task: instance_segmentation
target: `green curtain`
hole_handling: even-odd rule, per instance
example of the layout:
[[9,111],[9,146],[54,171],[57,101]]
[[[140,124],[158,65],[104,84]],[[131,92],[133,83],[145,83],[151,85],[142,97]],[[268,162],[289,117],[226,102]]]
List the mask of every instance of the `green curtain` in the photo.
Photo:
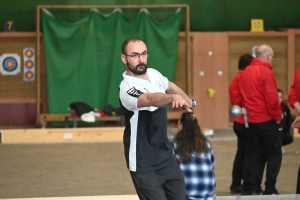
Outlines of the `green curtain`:
[[171,17],[167,20],[163,22],[156,22],[145,9],[142,9],[134,20],[129,20],[125,18],[120,10],[116,10],[109,15],[102,15],[96,10],[91,10],[87,16],[78,21],[70,23],[57,19],[47,10],[43,10],[42,15],[43,39],[44,37],[48,103],[49,113],[69,113],[68,108],[70,103],[80,101],[100,110],[109,104],[115,107],[119,107],[119,100],[118,93],[119,87],[125,67],[121,61],[121,46],[124,40],[130,37],[140,37],[146,44],[150,53],[148,61],[148,67],[157,69],[171,81],[174,81],[178,49],[178,34],[180,25],[181,11],[179,10]]

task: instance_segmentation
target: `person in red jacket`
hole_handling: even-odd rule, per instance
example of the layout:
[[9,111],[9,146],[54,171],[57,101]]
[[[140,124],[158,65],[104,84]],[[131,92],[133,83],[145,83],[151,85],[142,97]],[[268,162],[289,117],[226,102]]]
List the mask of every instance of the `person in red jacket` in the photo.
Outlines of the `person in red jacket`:
[[[273,194],[278,194],[276,187],[276,181],[281,165],[282,158],[281,145],[281,139],[280,137],[282,129],[279,124],[281,120],[281,110],[277,92],[277,87],[275,75],[273,74],[271,65],[274,55],[273,49],[269,46],[265,44],[259,46],[256,53],[256,57],[252,60],[250,65],[243,71],[240,80],[239,87],[241,96],[240,99],[242,99],[239,105],[244,107],[246,109],[249,126],[249,131],[253,138],[255,152],[251,168],[252,186],[252,195],[264,194],[268,195]],[[265,192],[262,191],[261,186],[264,170],[266,164],[267,164],[266,171]]]
[[[234,118],[233,129],[237,137],[237,149],[235,157],[233,164],[232,175],[232,182],[230,188],[231,194],[237,194],[239,193],[246,194],[245,192],[251,190],[251,176],[250,172],[248,159],[251,154],[249,154],[253,148],[253,144],[251,139],[250,134],[246,134],[248,129],[245,127],[244,116],[243,114],[238,117]],[[244,54],[240,56],[238,63],[238,67],[239,71],[238,72],[232,81],[229,86],[229,90],[231,105],[238,105],[239,100],[237,98],[239,91],[239,80],[241,76],[243,70],[252,62],[253,56],[249,54]]]
[[[296,71],[295,75],[294,76],[294,80],[293,84],[290,89],[290,91],[288,97],[288,101],[290,106],[296,110],[298,115],[300,114],[300,79],[300,66]],[[293,127],[298,128],[298,132],[299,132],[300,124],[300,116],[298,116],[294,121],[292,125]]]
[[[294,76],[294,81],[289,93],[288,98],[289,105],[296,110],[298,115],[292,124],[293,129],[294,128],[298,128],[298,135],[300,132],[300,67],[298,67]],[[296,193],[299,194],[300,192],[300,167],[299,165],[298,176],[297,185],[296,189]]]

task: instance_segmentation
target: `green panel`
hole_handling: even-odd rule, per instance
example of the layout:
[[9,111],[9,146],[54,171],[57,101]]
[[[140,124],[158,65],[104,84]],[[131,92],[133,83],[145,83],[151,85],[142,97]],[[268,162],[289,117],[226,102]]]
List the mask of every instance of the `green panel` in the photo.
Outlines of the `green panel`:
[[[264,20],[265,30],[275,30],[279,28],[300,28],[300,0],[267,0],[263,1],[259,0],[188,0],[119,0],[112,1],[102,0],[32,0],[28,1],[12,0],[6,1],[2,0],[0,4],[0,22],[6,19],[16,19],[17,31],[35,31],[35,10],[37,5],[150,5],[173,4],[186,4],[190,5],[190,15],[191,31],[246,31],[250,30],[250,20],[254,18],[260,18]],[[71,21],[77,21],[88,14],[87,10],[76,11],[78,12],[54,11],[58,18]],[[173,11],[167,9],[163,11],[152,9],[150,11],[155,19],[159,20],[166,19],[172,15]],[[126,9],[124,12],[128,19],[133,19],[137,14],[139,10],[130,10]],[[182,17],[181,26],[181,30],[184,30],[184,17]],[[103,10],[105,14],[112,10]]]
[[149,52],[151,53],[148,60],[148,67],[157,69],[171,81],[174,80],[178,50],[178,36],[181,12],[173,13],[172,17],[166,21],[158,23],[146,12],[140,12],[134,20],[128,20],[123,16],[121,12],[115,12],[109,16],[105,17],[94,11],[90,11],[85,17],[78,21],[74,22],[66,22],[53,17],[48,13],[42,12],[43,32],[45,47],[46,74],[47,76],[47,92],[49,113],[69,113],[68,108],[70,103],[79,101],[84,102],[94,108],[102,109],[108,104],[112,104],[115,108],[119,107],[119,84],[123,78],[122,74],[126,69],[120,58],[121,54],[121,45],[128,37],[138,37],[145,41]]

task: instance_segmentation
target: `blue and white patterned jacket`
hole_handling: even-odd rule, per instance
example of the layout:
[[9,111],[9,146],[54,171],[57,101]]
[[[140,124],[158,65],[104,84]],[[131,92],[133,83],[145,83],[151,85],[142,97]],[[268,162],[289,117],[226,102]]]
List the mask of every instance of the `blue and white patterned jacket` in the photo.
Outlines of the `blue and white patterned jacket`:
[[181,161],[178,156],[176,148],[177,146],[174,140],[174,136],[170,138],[170,141],[173,145],[173,150],[178,160],[185,179],[186,189],[186,199],[189,200],[193,199],[202,200],[213,200],[217,197],[215,196],[214,191],[216,184],[216,180],[214,172],[215,160],[213,150],[208,140],[207,141],[208,150],[207,154],[202,153],[200,154],[194,153],[192,154],[194,161],[190,162]]

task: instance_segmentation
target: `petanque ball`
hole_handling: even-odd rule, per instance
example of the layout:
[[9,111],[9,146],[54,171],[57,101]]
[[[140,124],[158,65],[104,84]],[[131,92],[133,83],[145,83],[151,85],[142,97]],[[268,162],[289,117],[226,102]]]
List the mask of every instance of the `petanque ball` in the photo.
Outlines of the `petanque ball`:
[[234,118],[236,118],[240,116],[242,112],[242,111],[241,107],[237,105],[233,105],[230,109],[229,112],[230,116]]

